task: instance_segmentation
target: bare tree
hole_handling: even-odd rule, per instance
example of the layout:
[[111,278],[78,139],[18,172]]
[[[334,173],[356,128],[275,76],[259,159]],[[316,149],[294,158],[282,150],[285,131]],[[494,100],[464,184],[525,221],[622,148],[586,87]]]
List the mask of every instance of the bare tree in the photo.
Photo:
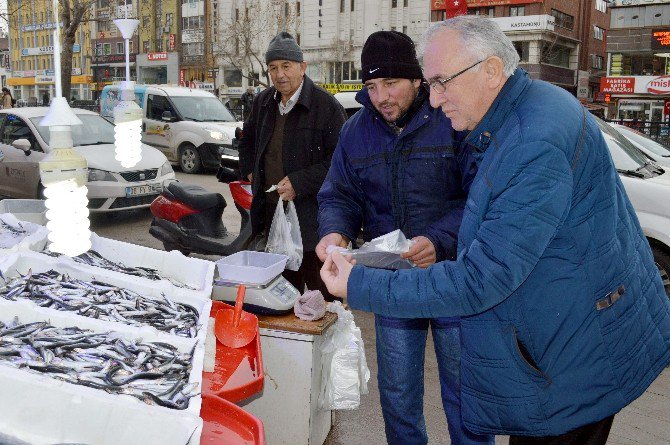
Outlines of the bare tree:
[[[269,0],[245,0],[237,4],[238,8],[234,10],[230,19],[221,21],[217,35],[217,43],[213,54],[225,65],[239,70],[245,78],[256,81],[267,88],[270,84],[270,80],[264,58],[265,46],[271,37],[283,29],[289,31],[297,29],[299,24],[294,4]],[[259,78],[252,77],[254,73],[259,73]]]
[[69,99],[71,91],[71,81],[73,46],[75,42],[77,32],[82,22],[89,20],[90,11],[96,0],[59,0],[61,10],[60,13],[60,18],[63,24],[62,33],[61,75],[62,96]]

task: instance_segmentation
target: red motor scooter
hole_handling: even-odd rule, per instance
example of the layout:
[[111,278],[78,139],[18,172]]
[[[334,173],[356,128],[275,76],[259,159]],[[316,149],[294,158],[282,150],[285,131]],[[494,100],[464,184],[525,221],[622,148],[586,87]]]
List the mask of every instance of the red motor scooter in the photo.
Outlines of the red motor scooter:
[[177,250],[186,255],[193,253],[227,256],[246,248],[251,240],[250,210],[252,198],[250,183],[238,180],[233,170],[222,168],[217,175],[220,182],[229,183],[234,203],[241,217],[241,228],[239,234],[229,232],[223,223],[222,218],[223,211],[227,204],[222,194],[210,192],[199,186],[175,182],[170,183],[152,203],[150,207],[153,217],[149,233],[162,242],[166,251]]

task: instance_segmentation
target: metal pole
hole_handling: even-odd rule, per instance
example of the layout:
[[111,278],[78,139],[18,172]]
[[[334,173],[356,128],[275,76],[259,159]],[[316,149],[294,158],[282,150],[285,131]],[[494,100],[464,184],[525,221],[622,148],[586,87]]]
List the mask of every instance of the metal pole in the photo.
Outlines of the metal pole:
[[56,97],[62,97],[61,70],[61,62],[60,55],[61,51],[60,38],[60,29],[58,9],[58,0],[53,0],[52,5],[54,12],[55,24],[53,49],[54,55],[55,83]]

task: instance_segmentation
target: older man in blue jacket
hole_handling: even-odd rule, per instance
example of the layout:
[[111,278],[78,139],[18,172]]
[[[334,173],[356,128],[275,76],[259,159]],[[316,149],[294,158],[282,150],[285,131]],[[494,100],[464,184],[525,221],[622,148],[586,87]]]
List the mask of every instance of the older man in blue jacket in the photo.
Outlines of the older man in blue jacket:
[[[458,152],[449,119],[429,105],[427,92],[411,38],[399,32],[383,31],[372,34],[365,43],[361,58],[365,87],[355,98],[365,106],[344,125],[326,180],[319,193],[319,234],[322,238],[315,251],[325,260],[327,245],[345,246],[364,227],[364,239],[369,240],[399,228],[416,243],[405,256],[421,267],[426,267],[438,260],[454,259],[456,251],[456,239],[468,186],[477,167],[470,157]],[[452,444],[492,443],[493,438],[474,435],[463,429],[460,412],[459,363],[460,357],[459,320],[455,318],[423,317],[408,319],[378,315],[375,320],[378,364],[378,379],[388,444],[427,444],[423,407],[424,357],[428,326],[432,327],[441,385],[443,405],[446,413]]]
[[464,423],[473,433],[511,434],[510,444],[605,445],[615,413],[642,394],[670,361],[670,305],[649,247],[594,118],[566,90],[531,78],[517,67],[518,56],[511,42],[491,20],[470,16],[439,22],[427,32],[423,71],[431,86],[431,103],[451,118],[454,129],[470,131],[464,142],[484,155],[470,190],[459,235],[459,253],[456,261],[445,261],[426,269],[393,272],[353,266],[342,256],[334,253],[323,266],[321,274],[333,295],[346,296],[351,307],[397,318],[462,316],[461,404]]

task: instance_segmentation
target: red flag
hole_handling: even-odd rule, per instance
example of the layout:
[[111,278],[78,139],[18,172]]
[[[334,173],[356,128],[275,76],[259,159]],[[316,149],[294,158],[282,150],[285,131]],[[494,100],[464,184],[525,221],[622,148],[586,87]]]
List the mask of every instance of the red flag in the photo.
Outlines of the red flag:
[[467,15],[467,4],[466,0],[446,0],[445,5],[446,19],[452,18],[456,16],[463,15]]

